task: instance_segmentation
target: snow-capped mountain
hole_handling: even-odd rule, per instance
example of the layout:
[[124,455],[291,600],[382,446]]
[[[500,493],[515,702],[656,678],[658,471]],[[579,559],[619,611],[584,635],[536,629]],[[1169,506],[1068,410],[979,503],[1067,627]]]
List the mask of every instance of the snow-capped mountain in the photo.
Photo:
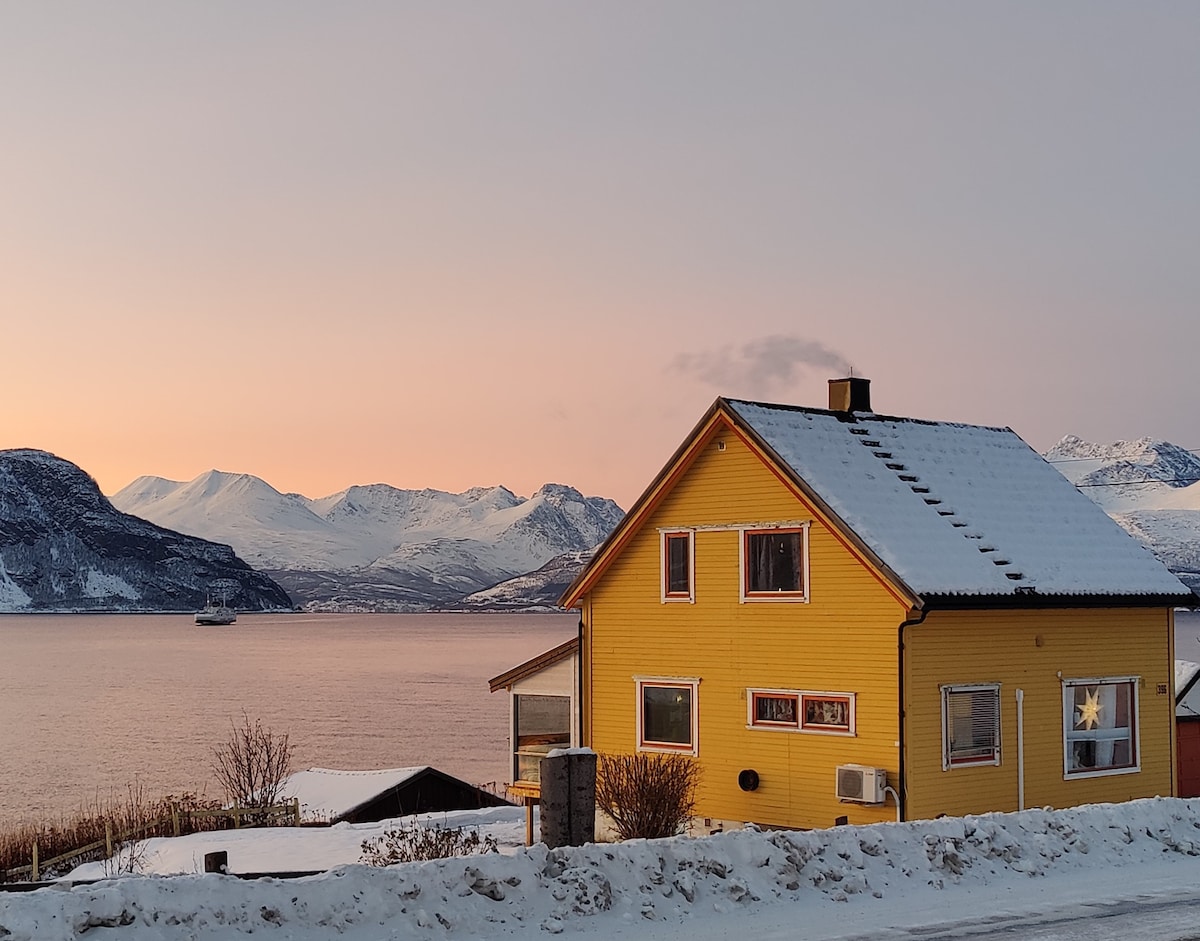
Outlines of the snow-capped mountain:
[[1168,442],[1146,438],[1101,446],[1068,434],[1045,454],[1046,459],[1099,505],[1128,532],[1152,550],[1163,563],[1193,590],[1200,589],[1200,457]]
[[200,608],[213,584],[221,581],[230,605],[245,610],[290,609],[291,601],[280,586],[239,559],[228,546],[181,534],[118,511],[101,493],[94,480],[74,464],[41,450],[20,449],[0,451],[0,611],[182,611]]
[[433,490],[403,490],[383,484],[357,486],[317,499],[278,491],[258,477],[212,470],[187,483],[141,477],[111,497],[116,507],[159,524],[231,544],[243,558],[274,576],[296,599],[310,609],[414,610],[457,602],[466,595],[537,569],[564,552],[589,550],[602,541],[621,518],[622,510],[607,498],[585,497],[572,487],[548,483],[529,498],[520,498],[504,487],[475,488],[456,494]]

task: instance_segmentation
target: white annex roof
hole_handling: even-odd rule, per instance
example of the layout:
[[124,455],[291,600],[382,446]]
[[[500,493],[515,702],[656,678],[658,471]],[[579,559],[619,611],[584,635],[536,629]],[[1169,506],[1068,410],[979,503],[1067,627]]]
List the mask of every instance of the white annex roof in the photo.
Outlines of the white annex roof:
[[331,820],[347,814],[376,797],[428,770],[427,766],[407,768],[355,771],[314,768],[294,773],[287,778],[281,792],[285,799],[299,799],[302,818]]
[[1197,676],[1200,672],[1200,664],[1191,661],[1176,659],[1174,663],[1174,688],[1176,703],[1176,717],[1193,717],[1200,716],[1200,683],[1196,682]]
[[1032,594],[1039,596],[1171,596],[1185,601],[1195,596],[1153,556],[1010,429],[808,409],[726,399],[728,405],[906,586],[920,596],[994,596]]

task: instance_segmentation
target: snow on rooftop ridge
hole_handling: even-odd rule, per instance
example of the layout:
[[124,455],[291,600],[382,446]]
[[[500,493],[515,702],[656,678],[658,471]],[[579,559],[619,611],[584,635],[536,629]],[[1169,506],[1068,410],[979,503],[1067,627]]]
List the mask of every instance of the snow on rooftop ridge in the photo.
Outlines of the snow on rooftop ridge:
[[1187,588],[1009,428],[869,415],[857,415],[729,400],[729,404],[880,558],[920,596],[1001,596],[1033,591],[1043,596],[1187,595]]
[[342,770],[315,768],[293,773],[285,781],[281,790],[282,799],[299,801],[302,815],[308,818],[332,819],[346,814],[380,794],[398,786],[427,770],[428,766],[370,770]]

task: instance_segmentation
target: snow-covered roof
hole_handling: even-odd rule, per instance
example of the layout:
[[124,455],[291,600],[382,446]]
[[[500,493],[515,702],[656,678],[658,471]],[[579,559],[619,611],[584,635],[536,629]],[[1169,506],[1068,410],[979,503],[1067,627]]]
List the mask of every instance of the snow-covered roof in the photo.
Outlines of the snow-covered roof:
[[287,778],[283,786],[282,793],[285,799],[299,799],[302,816],[310,819],[331,820],[344,816],[383,793],[404,783],[430,769],[426,766],[391,769],[355,771],[314,768],[294,773]]
[[1200,716],[1200,683],[1196,682],[1200,669],[1200,664],[1187,660],[1175,659],[1174,664],[1174,688],[1177,717],[1193,717]]
[[725,405],[914,593],[923,598],[942,596],[1166,596],[1186,600],[1194,597],[1177,578],[1010,429],[726,400]]

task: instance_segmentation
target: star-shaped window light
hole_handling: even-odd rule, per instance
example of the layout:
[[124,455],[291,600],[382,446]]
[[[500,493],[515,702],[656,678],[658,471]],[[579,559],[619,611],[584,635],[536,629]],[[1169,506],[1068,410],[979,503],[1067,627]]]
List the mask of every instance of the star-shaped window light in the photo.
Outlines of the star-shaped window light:
[[1085,702],[1076,706],[1078,717],[1075,723],[1076,727],[1082,726],[1085,730],[1089,730],[1100,725],[1100,716],[1101,706],[1099,702],[1099,688],[1085,692]]

